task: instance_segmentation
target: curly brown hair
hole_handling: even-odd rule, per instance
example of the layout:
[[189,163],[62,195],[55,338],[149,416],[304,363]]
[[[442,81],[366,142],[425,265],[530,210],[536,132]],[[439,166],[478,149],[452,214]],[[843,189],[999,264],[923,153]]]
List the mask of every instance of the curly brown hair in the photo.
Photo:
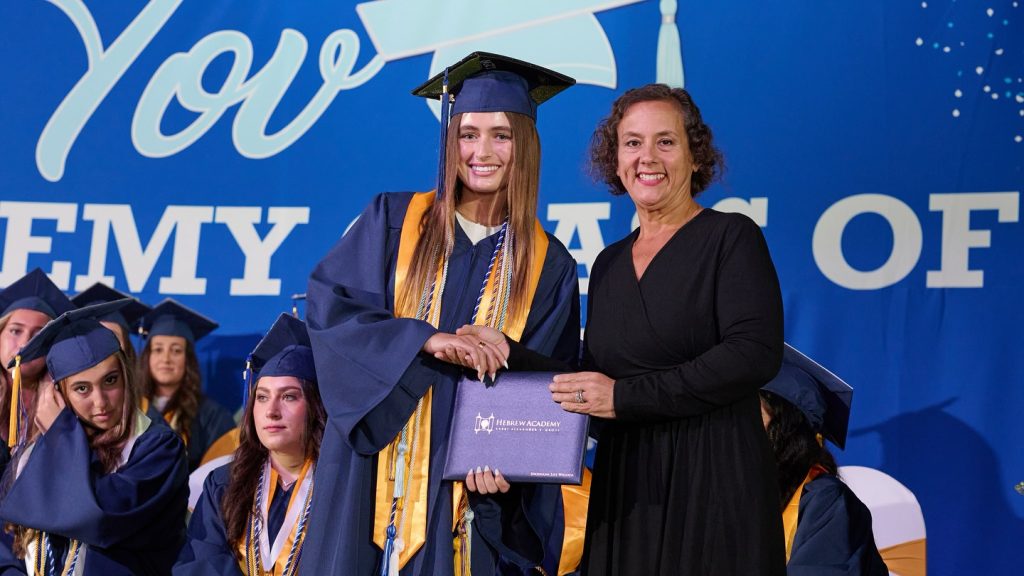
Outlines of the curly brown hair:
[[663,84],[649,84],[644,86],[628,90],[613,102],[610,114],[600,122],[593,133],[589,152],[591,172],[595,179],[605,182],[613,195],[623,195],[626,191],[617,173],[618,163],[618,127],[627,110],[634,104],[651,101],[664,101],[676,104],[683,117],[686,134],[693,161],[699,168],[692,176],[691,195],[695,198],[724,172],[724,159],[721,153],[714,145],[711,129],[703,120],[699,109],[688,92],[681,88],[673,88]]

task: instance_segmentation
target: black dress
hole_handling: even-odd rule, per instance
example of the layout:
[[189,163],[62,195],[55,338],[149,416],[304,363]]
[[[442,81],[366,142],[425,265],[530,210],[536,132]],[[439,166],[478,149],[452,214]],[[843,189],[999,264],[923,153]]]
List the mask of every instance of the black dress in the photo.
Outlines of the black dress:
[[728,575],[785,574],[785,553],[774,461],[760,418],[758,389],[779,371],[783,346],[783,317],[778,279],[760,228],[745,216],[705,209],[673,236],[650,263],[641,280],[636,279],[631,250],[638,231],[605,249],[594,263],[590,283],[584,366],[615,378],[614,401],[616,420],[607,421],[599,437],[588,516],[583,574],[617,574]]

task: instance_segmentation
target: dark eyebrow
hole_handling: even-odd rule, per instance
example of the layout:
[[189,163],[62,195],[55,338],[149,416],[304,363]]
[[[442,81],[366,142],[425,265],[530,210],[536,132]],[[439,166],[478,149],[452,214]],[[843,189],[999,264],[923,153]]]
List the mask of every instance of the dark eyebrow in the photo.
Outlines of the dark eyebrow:
[[[476,126],[471,124],[468,124],[460,126],[460,133],[464,130],[480,132],[481,130]],[[508,125],[501,125],[499,126],[494,126],[489,129],[493,132],[498,131],[511,131],[511,127]]]
[[[666,136],[666,135],[673,136],[679,136],[674,130],[663,130],[654,134],[655,137]],[[642,135],[636,132],[628,131],[623,133],[623,137],[631,136],[636,137],[641,137]]]

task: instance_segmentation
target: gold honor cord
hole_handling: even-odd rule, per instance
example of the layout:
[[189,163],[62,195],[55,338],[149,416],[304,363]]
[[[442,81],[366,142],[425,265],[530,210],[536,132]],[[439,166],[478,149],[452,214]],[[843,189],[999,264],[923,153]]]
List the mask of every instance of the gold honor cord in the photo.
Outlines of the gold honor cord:
[[18,437],[21,426],[21,371],[20,367],[21,359],[21,355],[16,355],[12,376],[11,402],[9,428],[8,448],[14,448],[18,443]]
[[[426,533],[432,390],[428,389],[410,420],[388,447],[378,453],[374,527],[373,537],[375,544],[383,550],[388,547],[388,527],[394,521],[397,568],[402,568],[425,543]],[[414,252],[420,238],[420,223],[424,214],[431,208],[436,196],[434,191],[414,194],[410,202],[403,223],[396,268],[395,313],[397,317],[417,317],[417,310],[397,309],[398,295],[402,294]],[[534,254],[530,268],[527,301],[531,303],[536,290],[547,249],[547,238],[538,221],[534,230]],[[481,310],[496,310],[509,303],[500,301],[502,292],[508,293],[500,279],[495,277],[501,267],[493,265],[481,305]],[[448,254],[443,254],[440,259],[428,310],[422,312],[436,327],[439,318],[444,275]],[[528,306],[517,315],[508,317],[503,327],[505,334],[517,341],[521,338],[529,312]],[[453,509],[457,509],[462,496],[462,484],[456,481],[453,494]],[[477,323],[483,323],[488,315],[479,313]],[[399,490],[396,498],[395,483],[401,483]],[[432,289],[429,282],[424,291]]]
[[[33,576],[53,576],[53,571],[47,569],[48,563],[52,553],[48,534],[39,530],[35,539],[36,549],[36,553],[32,563],[33,565]],[[62,576],[68,576],[73,575],[76,570],[82,546],[80,542],[76,540],[69,540],[69,546],[64,565],[59,574]]]
[[[284,521],[274,542],[270,544],[266,523],[269,516],[269,508],[277,488],[279,475],[270,465],[268,460],[260,477],[260,484],[254,498],[254,509],[258,512],[250,514],[249,528],[238,546],[242,559],[239,563],[240,570],[247,576],[293,576],[297,573],[301,550],[308,527],[308,516],[313,490],[313,476],[315,472],[315,465],[311,459],[306,460],[294,484],[294,490],[290,496]],[[269,569],[265,566],[268,560],[273,562]]]

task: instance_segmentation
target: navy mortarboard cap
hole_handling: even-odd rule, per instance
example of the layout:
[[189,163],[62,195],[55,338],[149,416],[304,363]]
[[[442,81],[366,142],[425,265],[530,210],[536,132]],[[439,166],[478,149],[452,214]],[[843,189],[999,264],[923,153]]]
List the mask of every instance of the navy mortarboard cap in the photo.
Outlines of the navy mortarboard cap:
[[12,447],[19,444],[25,415],[21,402],[21,364],[45,356],[47,368],[53,381],[58,382],[63,379],[93,367],[120,349],[120,344],[115,334],[100,323],[98,318],[128,304],[131,300],[121,300],[68,311],[47,323],[16,355],[8,367],[13,369],[10,422],[8,445]]
[[[40,357],[46,356],[46,362],[49,373],[54,382],[91,368],[120,349],[120,344],[116,336],[100,323],[100,318],[129,304],[132,299],[124,299],[90,306],[66,312],[46,324],[21,350],[18,354],[21,363],[26,363]],[[14,366],[16,360],[12,360],[10,368]]]
[[853,390],[850,386],[837,376],[787,343],[785,347],[782,367],[779,373],[774,379],[764,386],[763,390],[776,394],[797,407],[806,417],[813,429],[835,444],[841,449],[845,447]]
[[509,57],[485,52],[474,52],[449,67],[412,91],[412,95],[441,100],[441,119],[440,152],[437,189],[439,194],[444,190],[445,176],[445,160],[444,155],[450,114],[473,112],[512,112],[526,115],[535,121],[537,106],[574,84],[574,79],[549,69]]
[[152,309],[134,297],[106,285],[98,282],[70,299],[77,306],[82,307],[95,304],[116,301],[128,298],[128,303],[119,309],[111,312],[105,316],[97,319],[102,322],[107,321],[115,322],[123,327],[126,333],[130,333],[130,326],[134,324]]
[[485,52],[474,52],[432,78],[414,90],[413,95],[434,99],[440,98],[446,91],[452,95],[452,114],[471,112],[514,112],[526,115],[535,120],[537,106],[576,83],[574,79],[549,69],[509,57]]
[[149,338],[160,335],[167,336],[180,336],[193,343],[217,328],[218,324],[210,319],[172,299],[168,298],[158,304],[147,314],[141,319],[140,326],[142,331]]
[[281,314],[265,336],[251,353],[251,370],[257,374],[256,380],[265,376],[290,376],[313,382],[317,381],[310,339],[304,322],[287,314]]
[[0,315],[5,315],[15,310],[22,309],[29,309],[44,313],[52,319],[65,312],[75,307],[65,294],[53,283],[41,269],[36,268],[7,287],[0,295]]

